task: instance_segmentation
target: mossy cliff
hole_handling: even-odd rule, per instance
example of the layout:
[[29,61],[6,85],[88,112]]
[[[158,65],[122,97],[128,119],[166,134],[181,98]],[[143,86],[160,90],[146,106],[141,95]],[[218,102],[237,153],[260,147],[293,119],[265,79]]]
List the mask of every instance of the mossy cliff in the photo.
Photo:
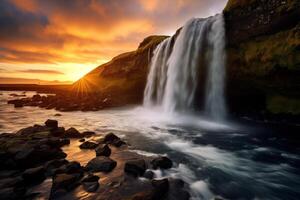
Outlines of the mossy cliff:
[[141,102],[143,95],[143,91],[145,87],[147,78],[148,71],[148,67],[151,60],[152,53],[157,45],[168,36],[149,36],[142,41],[137,49],[137,50],[119,55],[114,58],[109,62],[99,66],[90,72],[81,79],[73,84],[74,88],[77,92],[85,94],[88,93],[103,93],[107,95],[110,101],[113,101],[112,104],[117,105],[124,105],[133,103],[137,103]]
[[295,102],[300,101],[300,1],[290,0],[230,0],[224,10],[224,14],[226,22],[227,42],[227,64],[228,84],[227,91],[229,100],[228,101],[232,110],[259,113],[288,114],[300,114],[300,104]]

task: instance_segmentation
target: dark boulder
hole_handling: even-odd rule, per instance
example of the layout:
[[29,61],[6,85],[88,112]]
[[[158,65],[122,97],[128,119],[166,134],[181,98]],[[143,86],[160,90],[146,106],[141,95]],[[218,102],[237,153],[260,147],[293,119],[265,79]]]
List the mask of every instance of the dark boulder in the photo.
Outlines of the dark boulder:
[[65,135],[65,128],[61,127],[56,128],[58,129],[51,130],[51,134],[54,136],[61,137]]
[[122,147],[120,146],[127,144],[125,142],[119,139],[120,140],[116,140],[111,143],[113,145],[116,147]]
[[18,188],[9,187],[1,189],[0,190],[0,195],[1,193],[0,199],[3,200],[10,200],[23,199],[22,197],[26,191],[25,188],[20,188],[22,189]]
[[83,143],[79,146],[80,148],[81,149],[95,149],[98,145],[98,144],[93,142],[87,141]]
[[78,141],[80,142],[85,142],[85,139],[83,138]]
[[145,160],[141,159],[137,159],[135,160],[131,160],[126,162],[125,164],[124,171],[129,174],[136,176],[141,176],[145,173],[146,169],[146,164]]
[[164,198],[166,195],[169,189],[169,183],[168,179],[162,179],[158,180],[153,180],[151,181],[153,188],[154,186],[154,191],[153,196],[152,198],[156,200],[160,199],[164,199]]
[[105,144],[107,145],[99,146],[95,149],[96,155],[97,156],[104,156],[109,157],[111,154],[111,150],[107,144]]
[[59,121],[55,120],[48,119],[45,123],[46,127],[48,127],[52,129],[57,129],[58,127],[58,122]]
[[65,131],[65,136],[71,138],[82,138],[83,136],[78,130],[72,127],[70,128]]
[[103,142],[106,143],[112,143],[117,140],[120,140],[120,138],[114,134],[112,133],[107,133],[109,134],[105,135]]
[[80,184],[78,183],[79,177],[75,174],[57,174],[57,175],[53,177],[53,182],[51,190],[51,196],[53,200],[53,197],[57,197],[60,196],[61,190],[68,191],[72,190],[74,188]]
[[87,175],[85,178],[83,178],[81,182],[83,186],[84,189],[88,192],[95,192],[99,187],[99,177],[92,174]]
[[167,157],[163,156],[162,157],[154,158],[151,162],[153,169],[157,169],[159,168],[163,169],[167,169],[171,168],[173,164],[171,160]]
[[47,162],[45,165],[46,172],[46,176],[54,176],[52,175],[56,174],[58,168],[59,168],[64,165],[68,164],[68,161],[64,159],[55,159],[57,160],[52,160]]
[[87,165],[86,164],[86,168],[88,171],[95,172],[109,172],[113,170],[116,167],[117,163],[117,162],[107,157],[101,156],[99,157],[97,157],[89,161]]
[[153,179],[155,175],[154,172],[153,172],[149,170],[145,172],[143,176],[143,177],[148,179],[151,180]]
[[15,187],[22,186],[24,183],[24,181],[22,177],[18,176],[17,177],[13,177],[3,178],[0,180],[0,188]]
[[28,169],[23,172],[22,176],[25,182],[25,183],[30,184],[38,184],[45,180],[46,176],[45,175],[46,171],[45,168],[40,166],[41,167],[32,168]]
[[103,142],[107,144],[111,144],[117,147],[119,147],[125,144],[127,144],[119,138],[119,137],[112,133],[110,133],[106,135],[105,136],[103,140]]
[[85,137],[90,137],[96,134],[95,132],[90,131],[86,131],[82,133],[84,136]]

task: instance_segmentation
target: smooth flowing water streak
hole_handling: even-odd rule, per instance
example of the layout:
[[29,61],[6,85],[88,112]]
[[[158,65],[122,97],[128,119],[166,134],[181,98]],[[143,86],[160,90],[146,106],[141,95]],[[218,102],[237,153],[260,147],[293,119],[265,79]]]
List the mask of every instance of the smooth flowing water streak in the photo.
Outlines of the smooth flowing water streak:
[[154,52],[151,62],[150,70],[144,95],[144,105],[148,107],[156,106],[161,107],[163,111],[167,113],[182,112],[189,112],[194,110],[195,102],[197,99],[195,96],[200,81],[199,78],[201,73],[200,68],[204,69],[208,68],[205,106],[205,110],[209,116],[216,119],[220,119],[224,117],[226,112],[224,96],[225,58],[225,54],[224,50],[225,44],[225,33],[223,15],[218,15],[205,19],[190,19],[177,34],[165,40],[158,46]]
[[214,119],[221,120],[225,119],[226,113],[226,106],[224,94],[225,80],[225,74],[226,70],[225,65],[226,56],[225,51],[225,28],[224,21],[223,17],[217,17],[215,21],[213,22],[211,30],[211,34],[209,34],[208,42],[209,42],[212,49],[212,59],[210,59],[206,87],[206,96],[205,107],[207,114]]

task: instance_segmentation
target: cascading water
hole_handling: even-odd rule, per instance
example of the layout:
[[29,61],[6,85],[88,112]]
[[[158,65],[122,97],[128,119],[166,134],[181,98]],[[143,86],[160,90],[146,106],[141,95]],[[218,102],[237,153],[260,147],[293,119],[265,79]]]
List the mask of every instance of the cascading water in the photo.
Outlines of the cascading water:
[[225,48],[225,32],[223,15],[217,15],[206,19],[192,19],[188,21],[180,31],[178,35],[168,38],[158,45],[152,57],[150,70],[144,95],[144,105],[149,107],[154,106],[160,106],[164,112],[185,112],[192,111],[195,101],[195,95],[199,82],[199,77],[201,62],[207,65],[208,76],[206,82],[206,89],[205,110],[208,115],[215,119],[221,119],[225,117],[226,110],[224,97],[225,57],[224,46]]

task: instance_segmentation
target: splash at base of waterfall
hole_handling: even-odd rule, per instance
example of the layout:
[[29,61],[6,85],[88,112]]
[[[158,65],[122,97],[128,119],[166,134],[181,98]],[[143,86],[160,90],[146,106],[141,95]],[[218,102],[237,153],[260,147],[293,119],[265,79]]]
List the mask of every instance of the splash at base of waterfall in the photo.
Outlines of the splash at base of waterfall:
[[[226,114],[226,110],[224,94],[225,76],[225,32],[223,15],[218,15],[205,19],[192,19],[187,22],[178,34],[164,40],[155,50],[151,61],[151,65],[144,96],[144,106],[149,107],[157,106],[161,108],[163,112],[169,113],[180,112],[193,112],[197,98],[196,93],[199,86],[199,80],[200,74],[206,71],[206,80],[205,106],[203,109],[208,116],[216,120],[221,120],[225,118]],[[173,44],[173,39],[176,42]]]

